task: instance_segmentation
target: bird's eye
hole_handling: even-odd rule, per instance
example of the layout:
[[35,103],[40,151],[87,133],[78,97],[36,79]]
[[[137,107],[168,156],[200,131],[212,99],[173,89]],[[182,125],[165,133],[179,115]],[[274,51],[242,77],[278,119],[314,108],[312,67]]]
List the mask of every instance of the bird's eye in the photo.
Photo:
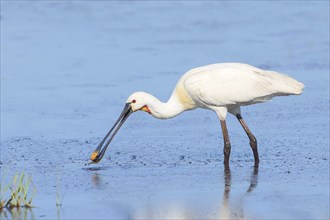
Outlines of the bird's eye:
[[133,101],[132,99],[132,103],[136,103],[136,102],[135,98]]

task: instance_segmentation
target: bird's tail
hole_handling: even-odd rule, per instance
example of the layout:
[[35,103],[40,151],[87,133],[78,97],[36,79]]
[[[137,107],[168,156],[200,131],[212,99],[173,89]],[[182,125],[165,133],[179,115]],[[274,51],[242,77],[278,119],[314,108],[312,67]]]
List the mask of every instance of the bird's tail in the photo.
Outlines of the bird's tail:
[[277,78],[276,83],[277,84],[276,87],[278,88],[279,92],[283,93],[286,95],[298,95],[302,93],[304,88],[304,84],[286,75],[277,73],[278,72],[269,71],[270,74]]

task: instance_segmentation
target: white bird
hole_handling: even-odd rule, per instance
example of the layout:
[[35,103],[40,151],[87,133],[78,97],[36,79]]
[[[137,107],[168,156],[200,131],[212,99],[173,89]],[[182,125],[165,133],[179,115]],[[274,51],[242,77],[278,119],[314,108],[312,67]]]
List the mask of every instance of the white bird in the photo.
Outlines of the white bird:
[[[237,63],[218,63],[204,66],[192,69],[183,75],[179,80],[169,100],[165,104],[152,95],[144,92],[136,92],[129,96],[124,109],[120,116],[114,125],[92,154],[90,159],[95,163],[99,162],[102,158],[109,144],[121,126],[131,113],[140,110],[150,113],[153,116],[160,119],[166,119],[171,118],[185,111],[200,108],[209,109],[215,112],[219,119],[221,124],[224,142],[224,161],[225,169],[229,171],[229,159],[231,148],[226,122],[227,112],[233,114],[239,121],[248,136],[254,156],[255,165],[259,164],[259,159],[256,139],[241,116],[241,106],[265,102],[276,96],[298,95],[302,93],[304,86],[303,84],[290,77],[277,72],[260,69],[247,64]],[[113,134],[109,136],[113,130]]]

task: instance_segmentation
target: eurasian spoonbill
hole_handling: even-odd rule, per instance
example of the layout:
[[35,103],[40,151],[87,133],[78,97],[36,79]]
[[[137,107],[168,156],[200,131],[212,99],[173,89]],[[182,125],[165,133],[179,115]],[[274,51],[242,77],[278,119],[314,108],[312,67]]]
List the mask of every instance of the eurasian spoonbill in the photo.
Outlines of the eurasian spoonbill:
[[257,140],[241,116],[241,106],[265,102],[276,96],[298,95],[302,93],[304,86],[303,84],[288,76],[273,71],[263,70],[246,64],[238,63],[218,63],[204,66],[192,69],[183,75],[179,80],[169,100],[165,104],[150,94],[143,92],[136,92],[130,95],[120,116],[113,126],[89,158],[95,163],[99,162],[103,157],[108,146],[119,129],[132,112],[140,110],[147,112],[153,116],[160,119],[166,119],[171,118],[185,111],[194,109],[198,107],[213,110],[217,115],[221,124],[224,142],[224,161],[225,169],[229,170],[229,159],[231,148],[226,122],[227,112],[233,114],[238,120],[249,138],[254,157],[255,165],[259,164],[259,159],[257,147]]

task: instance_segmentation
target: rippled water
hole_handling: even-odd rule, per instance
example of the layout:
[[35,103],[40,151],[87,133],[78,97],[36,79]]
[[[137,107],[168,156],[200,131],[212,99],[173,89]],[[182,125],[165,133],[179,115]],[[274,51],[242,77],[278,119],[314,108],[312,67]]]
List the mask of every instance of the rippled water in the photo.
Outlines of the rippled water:
[[[249,218],[254,219],[310,219],[329,218],[329,1],[302,2],[294,1],[269,2],[265,1],[231,2],[173,2],[59,1],[44,1],[24,2],[1,1],[1,183],[7,182],[17,172],[24,171],[32,176],[37,192],[34,198],[35,208],[0,212],[1,219],[75,219],[149,219],[229,219]],[[222,138],[219,121],[213,112],[202,110],[190,111],[170,120],[157,120],[144,113],[133,114],[117,135],[100,164],[86,166],[90,154],[117,118],[129,93],[139,90],[150,92],[165,101],[169,97],[176,82],[185,71],[195,67],[216,62],[242,62],[288,74],[307,85],[302,96],[275,98],[272,102],[243,108],[242,114],[258,140],[261,161],[259,169],[253,168],[253,159],[246,135],[235,118],[229,116],[227,122],[232,144],[231,173],[223,172]],[[56,207],[57,195],[62,199],[62,206]]]

